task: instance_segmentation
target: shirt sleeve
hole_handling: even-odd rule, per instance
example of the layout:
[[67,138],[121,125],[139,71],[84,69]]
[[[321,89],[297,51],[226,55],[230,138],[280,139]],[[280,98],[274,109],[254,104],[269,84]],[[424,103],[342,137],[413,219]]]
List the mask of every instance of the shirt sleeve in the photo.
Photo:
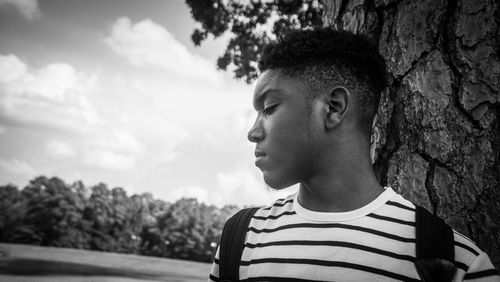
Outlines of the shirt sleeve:
[[495,282],[500,282],[500,275],[491,262],[487,254],[482,251],[476,258],[470,266],[463,278],[463,281],[479,281],[484,282],[488,281]]
[[219,248],[217,248],[217,249],[213,264],[212,263],[212,268],[209,277],[208,282],[219,282]]

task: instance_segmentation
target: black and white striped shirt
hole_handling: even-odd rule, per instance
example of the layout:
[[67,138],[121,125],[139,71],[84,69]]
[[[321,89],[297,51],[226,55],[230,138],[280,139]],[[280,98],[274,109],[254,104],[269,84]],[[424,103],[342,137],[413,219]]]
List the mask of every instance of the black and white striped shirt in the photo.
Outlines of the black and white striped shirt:
[[[392,281],[419,281],[419,276],[414,266],[415,252],[415,206],[390,188],[386,188],[379,197],[367,205],[354,211],[338,213],[324,213],[307,210],[298,203],[296,193],[277,201],[271,206],[259,209],[250,221],[239,271],[241,281]],[[464,236],[455,231],[455,260],[459,269],[454,281],[471,280],[478,279],[482,281],[500,281],[500,277],[491,263],[487,255]],[[218,281],[218,252],[208,281]]]

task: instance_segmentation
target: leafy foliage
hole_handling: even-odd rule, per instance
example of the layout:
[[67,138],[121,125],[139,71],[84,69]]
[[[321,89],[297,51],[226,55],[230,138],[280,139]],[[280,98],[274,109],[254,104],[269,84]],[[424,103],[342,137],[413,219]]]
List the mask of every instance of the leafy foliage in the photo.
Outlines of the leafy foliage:
[[70,185],[56,177],[48,178],[43,175],[34,179],[21,191],[16,186],[10,185],[0,186],[0,242],[20,243],[74,248],[158,256],[210,262],[215,252],[214,243],[218,242],[224,222],[240,208],[233,206],[227,206],[221,209],[200,203],[195,199],[182,199],[172,204],[155,198],[148,193],[129,197],[124,189],[119,187],[110,189],[103,183],[87,188],[80,180]]
[[218,69],[227,70],[231,65],[236,78],[244,78],[249,84],[258,76],[257,63],[258,59],[264,45],[272,39],[280,36],[290,29],[301,29],[322,26],[323,5],[320,0],[273,0],[267,1],[261,0],[239,1],[215,0],[186,0],[187,5],[191,8],[191,13],[194,19],[201,24],[200,28],[195,29],[191,36],[194,44],[198,46],[211,35],[216,38],[227,32],[233,33],[224,54],[218,58],[217,65]]

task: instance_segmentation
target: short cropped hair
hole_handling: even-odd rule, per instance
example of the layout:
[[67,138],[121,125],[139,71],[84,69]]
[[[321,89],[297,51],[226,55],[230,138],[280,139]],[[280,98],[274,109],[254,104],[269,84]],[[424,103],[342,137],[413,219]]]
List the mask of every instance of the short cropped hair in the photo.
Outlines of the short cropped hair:
[[278,70],[280,74],[304,80],[309,103],[319,93],[342,83],[353,95],[355,100],[355,109],[359,129],[369,138],[371,132],[374,116],[377,111],[381,91],[386,87],[386,67],[384,59],[380,54],[376,44],[365,35],[357,34],[346,31],[337,31],[330,28],[322,28],[310,30],[293,30],[277,40],[267,45],[262,52],[258,65],[260,72],[270,69]]

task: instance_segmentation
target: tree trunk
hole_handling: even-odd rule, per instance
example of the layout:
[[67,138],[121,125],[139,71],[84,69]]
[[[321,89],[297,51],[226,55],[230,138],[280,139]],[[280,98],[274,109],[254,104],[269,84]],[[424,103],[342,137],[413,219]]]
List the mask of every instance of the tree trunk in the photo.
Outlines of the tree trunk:
[[388,67],[390,85],[382,94],[372,137],[372,155],[375,170],[382,184],[391,187],[414,202],[423,206],[441,217],[458,231],[473,239],[489,255],[496,267],[500,269],[500,166],[499,158],[500,144],[500,6],[495,0],[325,0],[324,24],[337,29],[369,34],[377,42]]

